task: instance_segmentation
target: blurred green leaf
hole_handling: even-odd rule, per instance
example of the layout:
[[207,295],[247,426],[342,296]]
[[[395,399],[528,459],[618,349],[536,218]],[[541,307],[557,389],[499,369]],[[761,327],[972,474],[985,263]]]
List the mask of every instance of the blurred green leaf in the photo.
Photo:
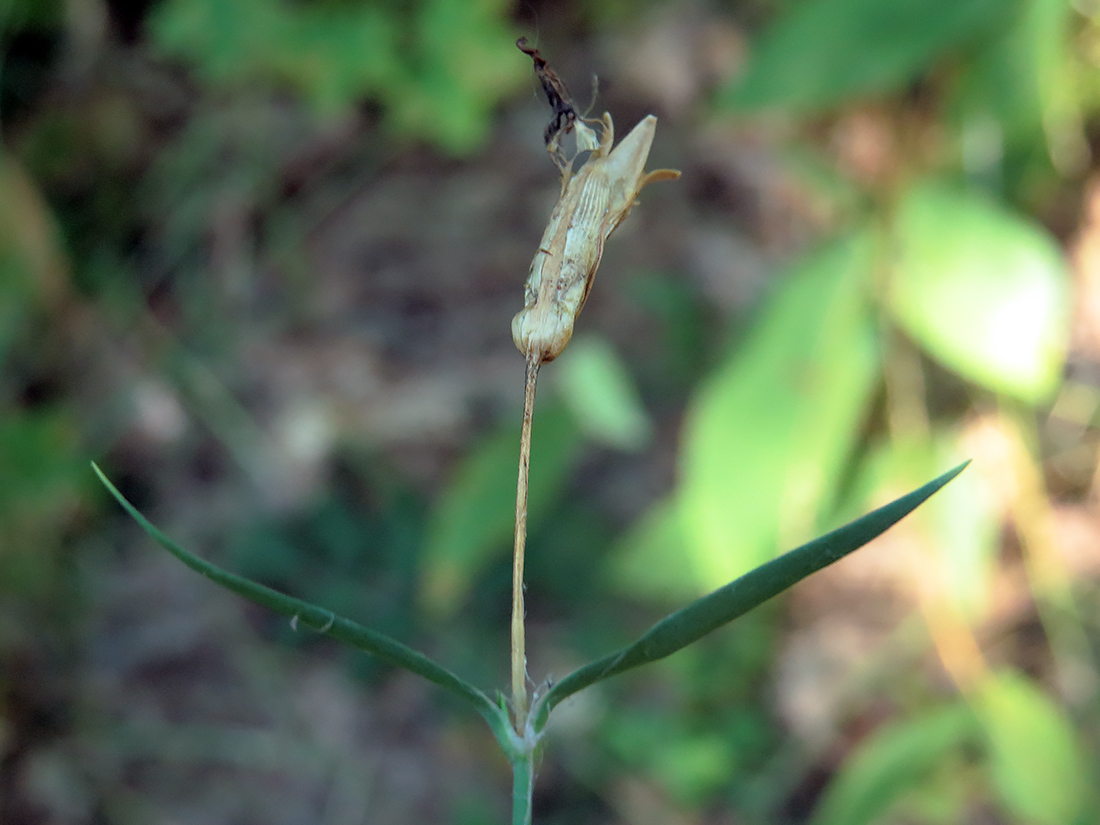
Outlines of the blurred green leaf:
[[[949,754],[973,742],[980,733],[972,711],[963,701],[922,712],[910,718],[889,723],[878,728],[848,757],[826,790],[811,821],[813,825],[869,825],[882,819],[904,794],[919,786]],[[963,811],[956,811],[951,821],[962,819]]]
[[200,78],[212,84],[243,84],[259,79],[264,72],[271,70],[275,54],[288,38],[288,17],[280,3],[267,0],[170,0],[160,5],[151,19],[149,30],[154,47],[168,55],[185,58],[192,62]]
[[587,337],[574,341],[559,360],[560,367],[554,374],[555,387],[559,395],[576,419],[583,433],[599,443],[625,450],[637,450],[645,446],[652,436],[652,426],[630,374],[612,346],[603,338]]
[[683,512],[678,498],[674,495],[652,505],[646,513],[634,522],[612,550],[610,562],[610,575],[617,590],[637,598],[671,602],[693,597],[698,594],[703,576],[695,568],[683,525]]
[[509,0],[421,0],[416,18],[416,55],[407,72],[409,81],[387,95],[394,127],[399,131],[427,137],[454,155],[469,152],[481,143],[487,135],[492,108],[507,94],[520,87],[530,67],[514,47],[516,35],[507,22]]
[[805,111],[828,107],[850,98],[895,91],[916,79],[947,51],[975,39],[1006,18],[1013,0],[831,0],[805,0],[787,5],[787,11],[755,40],[744,75],[722,94],[719,102],[737,109],[784,107]]
[[286,86],[299,92],[322,115],[339,114],[365,97],[377,100],[384,106],[389,124],[399,132],[426,138],[454,154],[472,151],[486,137],[492,107],[521,82],[527,69],[514,48],[504,0],[425,0],[403,7],[382,2],[293,4],[284,0],[167,0],[155,13],[151,29],[154,41],[163,53],[188,60],[207,83],[244,90],[257,83]]
[[51,28],[64,21],[65,9],[63,0],[0,0],[0,32],[5,34],[9,31],[19,29]]
[[83,470],[83,459],[76,457],[77,433],[72,415],[59,409],[13,412],[0,418],[0,490],[3,494],[0,504],[0,509],[12,505],[17,512],[27,507],[52,509],[51,499],[75,487],[78,466]]
[[0,600],[12,597],[49,598],[63,575],[64,561],[54,552],[79,505],[80,479],[86,472],[83,458],[78,458],[78,432],[75,417],[68,409],[6,410],[0,417]]
[[632,342],[631,363],[639,384],[645,387],[647,395],[659,400],[672,397],[680,398],[694,386],[704,369],[711,345],[719,328],[713,306],[707,305],[698,290],[679,274],[642,271],[629,280],[629,297],[656,323],[655,335],[641,337]]
[[949,111],[960,131],[963,166],[967,174],[999,186],[1003,164],[1040,166],[1048,173],[1052,162],[1060,169],[1073,168],[1084,160],[1085,146],[1081,126],[1082,85],[1071,45],[1070,26],[1076,13],[1070,0],[1021,0],[1012,11],[1012,24],[976,52],[952,88]]
[[699,572],[701,589],[716,586],[772,557],[777,546],[804,540],[830,496],[857,435],[879,372],[878,347],[865,299],[873,252],[869,236],[863,235],[832,244],[787,274],[759,322],[733,355],[700,389],[688,413],[681,453],[681,510],[692,566]]
[[604,739],[617,758],[625,764],[643,768],[674,797],[683,804],[697,804],[728,781],[736,766],[736,759],[730,742],[724,731],[712,729],[702,730],[685,729],[683,719],[657,710],[647,709],[638,711],[623,710],[610,717],[604,731]]
[[[427,609],[442,616],[453,612],[467,593],[474,578],[490,560],[510,548],[514,528],[516,488],[519,456],[519,426],[504,426],[474,447],[461,463],[443,494],[431,521],[424,559],[423,603]],[[528,502],[528,530],[532,532],[563,491],[581,441],[572,417],[559,407],[547,406],[536,411],[533,423]]]
[[42,308],[62,296],[67,268],[67,261],[60,246],[57,228],[53,216],[35,183],[14,159],[0,153],[0,362],[34,310]]
[[[571,495],[567,490],[540,519],[537,529],[528,534],[525,573],[528,586],[537,590],[544,608],[569,617],[576,627],[586,623],[582,617],[594,614],[602,616],[607,604],[601,573],[607,550],[618,530],[618,526],[595,500]],[[494,623],[500,612],[492,608],[491,603],[501,604],[502,587],[508,582],[504,565],[498,562],[495,576],[486,576],[479,584],[481,594],[493,593],[492,602],[482,605],[483,615],[489,615]]]
[[398,58],[396,20],[380,5],[313,4],[294,6],[278,0],[169,0],[158,9],[152,20],[153,40],[164,53],[189,59],[206,83],[241,88],[257,82],[286,84],[302,92],[322,113],[331,113],[352,104],[359,96],[375,93],[397,80],[402,66]]
[[987,735],[990,751],[990,770],[999,799],[1009,812],[1027,822],[1045,825],[1073,825],[1083,805],[1088,779],[1096,773],[1089,770],[1087,759],[1078,742],[1073,723],[1063,708],[1056,704],[1032,682],[1018,673],[1003,671],[988,677],[975,696],[975,709]]
[[967,465],[962,464],[921,487],[843,527],[833,531],[766,563],[661,620],[630,645],[581,667],[552,686],[534,710],[536,731],[542,729],[550,712],[561,701],[595,683],[633,668],[659,660],[693,643],[751,610],[804,578],[844,557],[883,533],[958,475]]
[[682,803],[699,804],[709,794],[721,787],[733,771],[736,764],[730,742],[718,732],[701,732],[671,742],[653,752],[653,763],[654,775],[669,792]]
[[1029,403],[1042,403],[1059,385],[1068,341],[1069,289],[1066,265],[1056,242],[1038,225],[974,193],[961,192],[941,183],[925,182],[914,187],[904,198],[895,217],[893,241],[895,260],[888,287],[888,306],[902,328],[938,359],[964,377]]

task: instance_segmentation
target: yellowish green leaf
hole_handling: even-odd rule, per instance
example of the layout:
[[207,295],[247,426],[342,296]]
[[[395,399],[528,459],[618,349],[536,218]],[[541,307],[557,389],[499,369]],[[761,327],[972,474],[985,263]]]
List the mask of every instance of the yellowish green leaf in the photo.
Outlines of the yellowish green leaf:
[[736,351],[701,388],[686,419],[681,457],[683,526],[701,590],[719,585],[773,557],[779,547],[805,540],[830,497],[862,423],[880,367],[875,333],[865,299],[873,256],[873,244],[867,235],[838,241],[802,263],[786,276],[758,323]]
[[977,194],[959,190],[942,183],[924,182],[914,187],[901,201],[893,226],[894,265],[889,282],[888,306],[900,325],[933,356],[964,377],[1032,404],[1049,398],[1060,382],[1069,334],[1069,285],[1065,261],[1054,239],[1038,225]]

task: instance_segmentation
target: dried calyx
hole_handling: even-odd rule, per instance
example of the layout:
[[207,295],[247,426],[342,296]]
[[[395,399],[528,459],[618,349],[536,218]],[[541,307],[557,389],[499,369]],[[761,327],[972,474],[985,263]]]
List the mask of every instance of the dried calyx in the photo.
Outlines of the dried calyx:
[[[651,181],[677,179],[681,172],[665,169],[647,172],[644,168],[655,133],[656,117],[648,115],[613,149],[614,133],[611,117],[606,112],[601,120],[587,119],[578,115],[564,85],[539,54],[522,39],[516,44],[533,59],[535,68],[555,114],[546,132],[547,148],[562,175],[562,190],[530,268],[525,290],[525,307],[512,320],[513,339],[530,364],[540,364],[553,360],[564,350],[572,335],[574,323],[587,298],[608,237],[626,217],[643,187]],[[561,138],[575,131],[577,151],[591,153],[577,172],[572,171],[574,157],[566,157]]]

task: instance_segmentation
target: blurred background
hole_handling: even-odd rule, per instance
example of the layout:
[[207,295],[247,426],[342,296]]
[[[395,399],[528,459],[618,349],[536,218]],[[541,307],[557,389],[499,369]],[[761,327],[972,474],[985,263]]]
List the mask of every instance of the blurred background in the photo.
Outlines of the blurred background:
[[318,637],[218,589],[159,550],[107,497],[88,468],[94,458],[153,522],[203,557],[394,635],[490,690],[507,685],[510,549],[523,365],[508,332],[530,262],[560,186],[541,137],[551,114],[516,37],[527,35],[594,116],[609,109],[622,135],[647,112],[660,117],[649,166],[683,169],[680,182],[655,184],[611,240],[573,345],[542,373],[534,430],[528,581],[530,675],[542,681],[613,649],[686,600],[971,458],[963,476],[882,539],[691,649],[585,692],[554,715],[536,790],[536,823],[1070,825],[1098,822],[1100,598],[1100,7],[1092,0],[412,0],[0,0],[0,821],[7,825],[503,823],[509,810],[509,768],[485,726],[430,685]]

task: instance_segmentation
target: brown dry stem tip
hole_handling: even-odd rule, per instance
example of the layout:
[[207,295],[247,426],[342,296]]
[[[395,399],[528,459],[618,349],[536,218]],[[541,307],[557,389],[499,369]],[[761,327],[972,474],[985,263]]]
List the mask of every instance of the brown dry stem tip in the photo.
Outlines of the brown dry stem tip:
[[531,432],[537,377],[540,365],[537,360],[529,358],[526,362],[524,404],[521,433],[520,454],[517,487],[514,544],[511,637],[511,664],[513,707],[517,732],[523,734],[528,708],[526,687],[527,675],[525,645],[524,569]]

